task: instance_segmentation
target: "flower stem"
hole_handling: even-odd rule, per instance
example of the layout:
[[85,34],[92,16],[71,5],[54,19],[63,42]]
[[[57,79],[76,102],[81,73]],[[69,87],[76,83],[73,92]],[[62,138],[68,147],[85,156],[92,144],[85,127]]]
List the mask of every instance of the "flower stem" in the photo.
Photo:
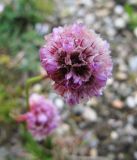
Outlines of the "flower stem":
[[37,83],[42,80],[48,78],[44,75],[40,75],[35,77],[29,78],[26,82],[26,88],[25,86],[26,94],[26,102],[28,108],[29,105],[29,90],[30,86],[36,83]]

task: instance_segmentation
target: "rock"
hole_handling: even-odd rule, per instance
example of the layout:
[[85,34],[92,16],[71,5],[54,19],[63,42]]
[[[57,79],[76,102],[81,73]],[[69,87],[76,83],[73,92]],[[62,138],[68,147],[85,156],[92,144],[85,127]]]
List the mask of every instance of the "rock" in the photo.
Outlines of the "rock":
[[0,160],[5,160],[8,155],[8,150],[4,147],[0,147]]
[[64,103],[62,99],[60,98],[56,98],[55,100],[55,104],[58,108],[58,109],[62,110],[64,106]]
[[134,34],[137,38],[137,26],[134,30]]
[[70,130],[70,126],[68,124],[64,123],[60,125],[56,130],[56,134],[61,135],[63,135],[69,132]]
[[92,97],[87,103],[87,104],[90,108],[91,106],[94,107],[98,106],[98,104],[99,100],[95,97]]
[[134,155],[135,160],[137,160],[137,150],[136,152],[135,150]]
[[83,5],[87,7],[91,7],[93,4],[94,3],[90,0],[79,0],[77,1],[78,5]]
[[114,9],[115,14],[120,15],[122,15],[124,12],[123,6],[121,5],[116,5]]
[[133,108],[136,107],[137,103],[137,99],[136,101],[135,97],[129,96],[128,98],[127,96],[126,103],[129,108]]
[[90,26],[91,25],[95,22],[95,17],[91,14],[87,14],[85,17],[85,23]]
[[41,35],[43,35],[49,32],[50,26],[49,25],[45,23],[46,24],[37,23],[35,27],[36,31]]
[[40,84],[35,84],[33,87],[33,92],[40,92],[42,89],[42,85]]
[[133,115],[129,115],[127,118],[128,123],[130,124],[134,124],[135,120],[135,119]]
[[108,15],[110,11],[105,9],[101,9],[100,11],[99,9],[97,13],[96,11],[96,16],[99,17],[103,17],[108,16]]
[[111,139],[115,140],[118,139],[119,136],[117,132],[116,131],[112,131],[110,135]]
[[122,72],[118,72],[117,74],[116,72],[116,79],[122,81],[127,80],[127,78],[128,78],[126,73]]
[[126,21],[122,18],[117,18],[114,20],[114,24],[116,28],[121,29],[125,28],[126,24]]
[[111,37],[114,37],[116,34],[116,30],[112,27],[108,27],[106,31],[107,35]]
[[114,99],[116,100],[112,101],[112,106],[115,108],[120,109],[124,107],[124,102],[119,99]]
[[78,105],[76,106],[72,109],[73,113],[77,116],[80,116],[84,111],[84,106]]
[[132,5],[136,5],[137,4],[137,0],[128,0],[127,4],[128,3]]
[[54,101],[57,97],[57,94],[55,93],[50,93],[49,96],[50,99]]
[[137,71],[137,56],[132,56],[134,57],[130,57],[129,60],[129,66],[131,71]]
[[112,85],[114,81],[113,78],[111,78],[107,80],[107,87],[108,85],[111,86]]
[[2,13],[3,12],[5,7],[3,3],[0,3],[0,13]]
[[92,158],[96,158],[98,154],[97,150],[98,149],[94,148],[90,150],[90,155]]
[[133,136],[137,136],[137,131],[131,124],[127,124],[124,129],[125,130],[123,130],[125,134]]
[[83,115],[82,115],[85,120],[91,122],[93,122],[97,121],[97,114],[94,110],[89,107],[85,107],[84,110]]

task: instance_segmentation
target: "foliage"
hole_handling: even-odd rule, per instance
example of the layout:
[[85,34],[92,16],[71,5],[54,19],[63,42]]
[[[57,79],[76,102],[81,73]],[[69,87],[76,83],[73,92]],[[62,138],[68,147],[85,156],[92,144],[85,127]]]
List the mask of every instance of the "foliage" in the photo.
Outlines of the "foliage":
[[133,30],[134,29],[137,27],[137,12],[131,5],[127,4],[125,6],[125,10],[127,13],[129,17],[129,29]]
[[47,137],[47,138],[44,143],[43,146],[39,146],[41,145],[37,143],[27,131],[26,132],[23,126],[21,126],[21,133],[23,138],[23,142],[26,144],[24,144],[26,149],[31,153],[33,154],[34,158],[34,160],[52,160],[52,157],[51,153],[47,152],[46,153],[46,149],[50,151],[52,147],[51,139]]
[[11,2],[10,3],[6,5],[4,10],[0,15],[0,21],[2,25],[0,25],[0,50],[3,50],[11,56],[14,57],[18,54],[19,51],[24,51],[24,58],[20,66],[20,68],[26,71],[27,70],[36,70],[38,67],[38,51],[40,44],[42,44],[43,37],[38,34],[35,30],[35,26],[37,23],[41,23],[45,22],[46,18],[46,16],[52,13],[53,11],[53,1],[47,0],[38,0],[40,1],[32,0],[11,0]]
[[[8,56],[4,56],[6,57],[0,55],[0,66],[1,70],[0,75],[0,93],[0,121],[4,121],[9,122],[11,119],[9,115],[11,110],[18,107],[19,105],[20,107],[19,98],[22,93],[21,87],[20,85],[16,85],[18,84],[17,81],[20,76],[20,75],[19,71],[12,69],[12,70],[8,68],[4,67],[7,66],[3,64],[3,65],[1,64],[2,62],[7,63],[9,62],[9,60]],[[14,76],[17,75],[19,76]],[[11,73],[12,71],[12,75]]]

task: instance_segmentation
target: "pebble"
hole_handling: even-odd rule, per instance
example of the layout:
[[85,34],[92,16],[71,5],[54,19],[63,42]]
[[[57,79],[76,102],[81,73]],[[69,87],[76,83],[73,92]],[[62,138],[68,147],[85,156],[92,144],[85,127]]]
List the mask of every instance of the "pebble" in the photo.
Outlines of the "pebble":
[[134,156],[135,160],[137,160],[137,150],[135,153],[134,151]]
[[132,56],[134,57],[130,57],[129,60],[129,66],[131,71],[137,71],[137,56]]
[[0,160],[5,160],[8,155],[8,150],[4,147],[0,147]]
[[98,17],[102,17],[109,16],[107,15],[111,12],[110,11],[105,9],[101,9],[100,11],[99,9],[97,13],[96,11],[96,16]]
[[129,115],[127,118],[128,123],[130,124],[134,124],[135,120],[135,119],[133,115]]
[[114,99],[116,100],[112,101],[112,106],[115,108],[120,109],[124,107],[124,102],[119,99]]
[[137,38],[137,26],[134,30],[134,34]]
[[87,7],[91,6],[90,7],[93,5],[93,1],[91,0],[79,0],[77,1],[78,5],[82,5],[81,4],[86,6]]
[[75,106],[72,110],[73,112],[76,116],[80,116],[84,111],[84,106],[80,105]]
[[126,73],[122,72],[117,72],[119,73],[115,73],[117,74],[115,75],[117,80],[123,81],[128,79],[126,78],[128,78]]
[[97,114],[94,110],[89,107],[85,107],[84,110],[83,115],[82,115],[85,120],[88,121],[93,122],[97,121]]
[[116,28],[121,29],[125,28],[126,24],[126,21],[122,18],[117,18],[114,20],[114,24]]
[[132,5],[136,5],[137,4],[137,0],[128,0],[127,4],[128,3]]
[[70,130],[70,126],[68,124],[64,123],[62,124],[56,129],[56,133],[60,135],[63,135],[69,132]]
[[96,158],[98,154],[97,150],[98,149],[94,148],[90,150],[90,155],[92,158]]
[[33,92],[40,92],[42,89],[42,85],[40,84],[35,84],[33,88]]
[[56,98],[55,100],[55,104],[58,108],[58,109],[62,110],[64,107],[64,103],[62,99],[60,98]]
[[109,37],[114,37],[116,34],[116,30],[112,27],[108,27],[106,31],[106,32]]
[[119,139],[117,138],[119,137],[117,132],[113,131],[112,131],[110,135],[113,140]]
[[92,97],[87,103],[88,106],[90,107],[91,106],[95,107],[98,106],[99,99],[98,101],[96,97]]
[[0,12],[1,14],[4,10],[4,6],[5,7],[3,3],[0,3]]
[[85,23],[88,25],[90,25],[95,22],[95,17],[91,14],[87,14],[85,17]]
[[126,103],[129,108],[135,108],[137,105],[137,101],[134,97],[130,96],[126,99]]
[[124,11],[123,6],[119,5],[116,5],[115,10],[114,8],[114,12],[118,15],[122,15]]
[[37,23],[35,27],[36,31],[41,35],[43,35],[47,33],[48,33],[50,28],[48,24],[45,24]]

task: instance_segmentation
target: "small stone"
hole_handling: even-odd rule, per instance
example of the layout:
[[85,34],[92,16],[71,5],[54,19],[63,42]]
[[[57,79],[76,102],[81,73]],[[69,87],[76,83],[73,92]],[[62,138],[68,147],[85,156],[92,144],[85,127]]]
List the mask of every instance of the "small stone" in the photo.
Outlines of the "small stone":
[[86,16],[86,10],[84,8],[80,8],[77,13],[78,16],[80,17],[84,17],[85,14]]
[[137,26],[134,30],[134,34],[137,38]]
[[108,28],[107,28],[106,32],[108,36],[112,37],[116,35],[116,30],[114,28],[110,27]]
[[128,78],[126,73],[122,72],[118,72],[117,74],[116,72],[116,79],[122,81],[127,80],[127,78]]
[[95,17],[91,14],[87,14],[85,17],[85,23],[88,25],[90,25],[94,23],[95,21]]
[[118,139],[118,137],[119,137],[117,132],[113,131],[112,131],[110,136],[112,136],[110,137],[114,140]]
[[132,56],[134,57],[130,57],[129,60],[129,66],[132,72],[133,71],[137,71],[137,56]]
[[127,119],[128,123],[133,124],[134,124],[135,120],[134,116],[130,115],[127,117]]
[[68,124],[64,123],[62,124],[56,129],[56,133],[60,135],[63,135],[69,132],[70,130],[70,126]]
[[97,150],[98,149],[94,148],[90,150],[90,155],[92,158],[96,158],[98,154]]
[[43,35],[49,32],[50,27],[48,26],[50,25],[45,24],[37,23],[35,27],[36,31],[41,35]]
[[118,18],[114,20],[114,24],[116,28],[121,29],[125,28],[126,24],[125,20],[122,18]]
[[112,102],[112,106],[115,108],[120,109],[124,107],[124,102],[118,99],[116,99]]
[[136,152],[135,150],[134,155],[135,160],[137,160],[137,150]]
[[5,160],[9,152],[8,151],[5,147],[0,147],[0,160]]
[[40,84],[35,84],[33,88],[33,92],[40,92],[42,89],[42,85]]
[[136,5],[137,4],[137,0],[128,0],[127,4],[128,3],[132,5]]
[[103,17],[108,16],[108,15],[110,11],[105,9],[101,9],[100,11],[99,9],[97,13],[96,11],[96,16],[101,17]]
[[133,108],[136,107],[137,103],[135,98],[131,96],[126,99],[126,103],[129,108]]
[[56,99],[55,100],[55,104],[58,108],[59,109],[63,109],[64,105],[64,103],[62,99],[58,98]]
[[93,122],[97,121],[97,114],[94,110],[89,107],[85,107],[84,110],[83,114],[83,118],[88,121]]
[[98,105],[98,101],[96,97],[92,97],[87,103],[87,104],[90,108],[91,106],[96,107]]
[[114,12],[118,15],[124,14],[123,13],[124,11],[123,6],[119,5],[116,5],[115,10],[114,8]]
[[80,116],[84,111],[84,107],[80,105],[78,105],[72,109],[73,113],[77,116]]
[[[124,132],[125,134],[134,136],[137,135],[137,131],[131,124],[127,124],[124,129]],[[132,136],[131,140],[133,138]],[[129,138],[129,140],[130,140],[130,139]]]
[[3,3],[0,3],[0,13],[2,13],[3,12],[5,7]]
[[91,6],[90,7],[94,4],[93,3],[91,0],[79,0],[77,1],[78,5],[82,5],[81,4],[86,6],[87,7]]
[[111,78],[107,80],[107,86],[110,85],[108,86],[112,85],[114,81],[113,78]]

